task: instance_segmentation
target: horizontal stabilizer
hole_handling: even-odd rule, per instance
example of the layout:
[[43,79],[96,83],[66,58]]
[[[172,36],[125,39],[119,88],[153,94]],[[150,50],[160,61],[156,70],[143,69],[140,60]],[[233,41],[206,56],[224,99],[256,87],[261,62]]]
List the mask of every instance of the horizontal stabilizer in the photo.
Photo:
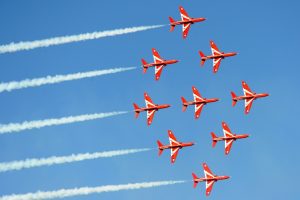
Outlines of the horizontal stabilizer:
[[149,67],[144,66],[148,64],[144,59],[141,59],[143,67],[143,73],[147,73],[146,72],[148,68]]
[[214,140],[218,137],[213,133],[215,132],[211,132],[212,140],[212,146],[215,147],[217,142],[217,140]]
[[157,141],[159,151],[158,155],[160,156],[162,154],[163,150],[161,147],[164,145],[158,140]]
[[193,186],[195,189],[198,183],[199,182],[195,180],[198,179],[197,175],[194,173],[192,173],[194,184]]
[[182,110],[183,112],[186,111],[188,105],[186,99],[183,97],[181,97],[182,102],[183,106]]
[[203,66],[206,60],[206,58],[205,54],[201,51],[199,51],[199,54],[201,58],[201,64],[200,62],[201,66]]
[[235,106],[237,102],[237,100],[235,98],[237,97],[235,93],[233,92],[231,92],[232,100],[232,106]]
[[173,25],[171,24],[175,22],[175,20],[171,17],[169,17],[170,25],[171,23],[170,32],[174,31],[175,25]]
[[135,118],[138,118],[140,112],[136,110],[140,109],[138,105],[134,103],[133,103],[135,114]]

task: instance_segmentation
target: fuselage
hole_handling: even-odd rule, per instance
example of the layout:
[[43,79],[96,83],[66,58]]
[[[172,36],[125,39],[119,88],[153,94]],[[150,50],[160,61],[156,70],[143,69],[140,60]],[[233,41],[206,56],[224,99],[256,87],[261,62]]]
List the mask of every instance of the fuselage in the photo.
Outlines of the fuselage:
[[164,149],[177,148],[181,148],[191,146],[195,145],[194,144],[193,142],[190,142],[186,143],[181,143],[178,145],[164,145],[159,148],[159,149],[163,150]]
[[156,105],[152,107],[147,107],[149,108],[146,107],[133,110],[136,112],[139,112],[151,110],[155,110],[158,111],[158,110],[167,108],[171,106],[172,105],[166,104],[162,104],[160,105]]
[[234,52],[225,53],[224,52],[219,55],[211,55],[203,57],[202,56],[202,60],[213,59],[221,58],[224,59],[225,57],[229,57],[237,55],[237,54],[238,53]]
[[269,94],[265,93],[258,94],[254,93],[253,95],[243,96],[238,96],[232,99],[235,101],[242,100],[251,99],[255,98],[253,99],[261,98],[269,96]]
[[163,65],[174,64],[180,61],[174,59],[172,60],[165,60],[161,62],[157,63],[149,63],[142,66],[146,68],[149,67],[153,67]]
[[214,98],[208,99],[204,98],[203,100],[199,101],[190,101],[184,104],[185,106],[199,104],[205,104],[215,102],[220,100],[218,98]]
[[203,21],[207,20],[204,18],[192,18],[188,20],[186,20],[176,21],[171,23],[172,27],[173,26],[184,24],[191,24]]
[[234,140],[241,139],[249,137],[249,135],[247,134],[242,134],[236,135],[238,134],[233,134],[233,136],[231,137],[219,137],[212,139],[215,141],[230,140]]
[[199,178],[193,180],[196,182],[211,181],[215,181],[228,179],[231,177],[227,176],[215,176],[211,178]]

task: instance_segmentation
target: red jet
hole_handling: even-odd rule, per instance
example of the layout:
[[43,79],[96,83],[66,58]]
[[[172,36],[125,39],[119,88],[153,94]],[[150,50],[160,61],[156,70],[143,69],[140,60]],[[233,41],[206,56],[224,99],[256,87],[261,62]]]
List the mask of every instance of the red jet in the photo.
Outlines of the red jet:
[[248,85],[247,85],[245,81],[242,81],[242,85],[244,94],[244,96],[235,96],[237,95],[233,92],[231,92],[232,100],[232,105],[235,106],[237,102],[237,101],[241,100],[245,100],[245,114],[248,114],[250,111],[253,101],[259,98],[266,97],[270,95],[266,93],[261,93],[259,94],[252,92]]
[[195,105],[195,119],[199,118],[203,107],[205,105],[208,103],[210,103],[215,102],[219,100],[218,98],[210,98],[212,99],[202,98],[202,97],[197,89],[193,86],[192,85],[192,90],[194,98],[194,101],[189,101],[189,102],[183,97],[181,97],[182,102],[183,106],[183,113],[187,108],[187,106],[191,105]]
[[157,141],[159,152],[159,156],[161,155],[164,149],[170,149],[171,151],[171,163],[175,163],[176,158],[180,149],[184,147],[186,147],[194,145],[194,143],[192,142],[184,143],[177,141],[176,137],[174,135],[171,130],[168,130],[169,139],[170,145],[163,145],[158,139]]
[[199,181],[200,182],[206,182],[206,196],[208,196],[211,192],[214,183],[219,180],[224,180],[230,178],[229,176],[218,176],[213,174],[206,163],[203,163],[204,173],[205,174],[205,178],[198,178],[196,174],[192,173],[194,183],[194,187],[195,189]]
[[133,103],[134,107],[135,117],[137,118],[140,112],[147,111],[147,121],[148,127],[152,123],[155,111],[159,111],[158,110],[170,107],[170,105],[168,104],[161,104],[163,105],[154,104],[150,97],[147,93],[144,93],[144,97],[146,106],[145,108],[140,108],[137,104]]
[[152,49],[153,56],[154,60],[154,63],[150,63],[148,64],[143,58],[142,60],[143,72],[146,73],[147,69],[150,67],[155,67],[155,79],[158,80],[159,80],[160,77],[163,69],[166,65],[170,64],[174,64],[178,62],[178,60],[166,60],[162,59],[157,50],[153,48]]
[[179,9],[181,16],[181,21],[176,21],[171,17],[169,17],[171,27],[170,29],[171,33],[174,29],[176,25],[183,25],[183,38],[185,39],[187,37],[191,24],[192,24],[206,20],[205,18],[193,18],[189,17],[189,16],[182,6],[180,6]]
[[203,66],[206,60],[211,59],[213,59],[213,71],[215,74],[218,70],[222,59],[224,59],[224,58],[237,55],[237,53],[236,52],[232,52],[228,53],[220,52],[218,48],[214,42],[212,41],[210,41],[211,51],[212,51],[212,55],[208,56],[204,56],[206,55],[202,52],[200,50],[199,52],[201,59],[201,66]]
[[225,122],[222,122],[223,131],[224,135],[224,137],[218,137],[212,132],[211,131],[212,141],[212,146],[215,147],[217,142],[220,141],[225,141],[225,154],[228,155],[230,151],[232,145],[234,141],[236,141],[238,139],[243,139],[249,137],[249,135],[247,134],[238,134],[240,135],[234,134],[232,133],[229,128]]

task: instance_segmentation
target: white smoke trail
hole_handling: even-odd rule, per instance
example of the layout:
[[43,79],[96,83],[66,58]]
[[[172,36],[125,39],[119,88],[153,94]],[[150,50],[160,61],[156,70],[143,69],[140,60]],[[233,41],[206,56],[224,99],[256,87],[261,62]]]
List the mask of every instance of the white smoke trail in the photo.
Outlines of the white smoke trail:
[[10,133],[17,132],[30,129],[46,127],[46,126],[50,126],[66,124],[85,121],[99,119],[127,113],[127,111],[120,111],[118,112],[99,113],[80,115],[76,116],[72,116],[60,118],[56,118],[41,120],[31,121],[27,121],[20,123],[18,123],[0,124],[0,134]]
[[16,194],[8,195],[0,197],[0,200],[42,200],[47,199],[62,198],[83,195],[87,195],[95,193],[112,192],[114,192],[124,190],[132,190],[148,188],[155,187],[170,185],[182,183],[184,183],[187,181],[157,181],[155,182],[147,182],[137,183],[118,185],[110,185],[94,187],[85,187],[69,189],[62,189],[54,191],[39,191],[35,193],[20,194]]
[[103,31],[74,35],[58,37],[51,38],[47,39],[31,41],[20,42],[16,43],[12,43],[4,45],[0,45],[0,54],[6,53],[10,53],[18,51],[35,49],[36,48],[53,46],[54,45],[58,45],[75,42],[83,41],[88,40],[97,39],[105,37],[114,36],[131,33],[153,29],[159,28],[164,26],[166,25],[154,25],[152,26],[142,26],[127,28],[111,30]]
[[62,75],[49,76],[45,77],[31,79],[27,79],[20,81],[15,81],[4,83],[0,83],[0,93],[5,91],[9,91],[19,89],[31,87],[37,87],[42,85],[59,83],[61,82],[75,80],[94,77],[99,76],[121,72],[136,69],[136,67],[129,67],[127,68],[117,68],[102,70],[98,70],[86,72],[81,72],[72,74]]
[[26,168],[30,168],[44,166],[49,166],[59,164],[69,163],[81,161],[101,158],[105,158],[124,155],[136,153],[143,152],[151,150],[152,149],[145,148],[143,149],[137,149],[119,150],[100,152],[90,153],[78,154],[74,154],[67,156],[51,156],[53,157],[34,159],[36,158],[17,161],[15,161],[0,163],[0,172],[3,172],[15,170],[20,170]]

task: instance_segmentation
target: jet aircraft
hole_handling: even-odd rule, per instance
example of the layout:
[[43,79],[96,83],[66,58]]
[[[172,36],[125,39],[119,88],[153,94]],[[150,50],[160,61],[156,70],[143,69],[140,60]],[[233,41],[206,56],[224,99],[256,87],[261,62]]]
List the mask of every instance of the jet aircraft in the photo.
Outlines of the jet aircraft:
[[259,93],[259,94],[252,92],[250,88],[245,81],[242,81],[242,89],[243,87],[244,96],[235,96],[237,95],[233,92],[231,92],[232,100],[232,106],[235,106],[237,102],[237,101],[241,100],[245,100],[245,114],[248,114],[250,111],[253,101],[259,98],[266,97],[270,95],[266,93]]
[[152,48],[153,57],[154,59],[154,63],[148,63],[144,60],[146,59],[142,59],[143,73],[147,73],[146,72],[149,67],[155,67],[155,80],[159,80],[160,77],[163,69],[166,65],[170,64],[174,64],[178,62],[179,61],[174,59],[172,60],[166,60],[162,59],[158,52],[155,48]]
[[225,122],[222,122],[223,134],[224,132],[224,137],[218,137],[213,133],[215,132],[211,132],[212,140],[212,146],[215,147],[217,142],[220,141],[225,141],[225,154],[228,155],[232,146],[233,142],[237,140],[238,139],[243,139],[249,137],[249,135],[247,134],[233,134],[230,130],[228,126]]
[[197,89],[193,86],[192,85],[192,89],[194,100],[195,101],[185,101],[187,100],[183,97],[181,97],[182,102],[183,106],[183,113],[187,108],[187,106],[191,105],[195,105],[195,119],[199,118],[203,107],[205,105],[208,103],[210,103],[215,102],[219,100],[218,98],[210,98],[212,99],[204,98],[202,97]]
[[168,104],[160,104],[162,105],[154,104],[153,102],[149,95],[148,95],[145,91],[144,96],[146,107],[144,108],[140,108],[137,104],[133,103],[135,115],[136,119],[138,117],[140,112],[146,111],[147,113],[147,122],[148,126],[151,125],[152,121],[153,121],[154,113],[159,110],[162,109],[170,107],[170,105]]
[[179,9],[181,17],[181,21],[176,21],[171,17],[169,17],[170,24],[171,26],[170,31],[172,32],[174,29],[176,25],[182,25],[182,33],[184,40],[188,35],[188,34],[191,24],[192,24],[206,20],[205,18],[191,18],[182,6],[180,6]]
[[194,145],[194,143],[192,142],[185,143],[177,141],[176,137],[174,135],[171,130],[168,130],[169,141],[170,145],[163,145],[158,139],[157,141],[159,152],[159,157],[162,154],[163,150],[168,149],[172,150],[171,151],[171,163],[175,163],[179,150],[183,148],[184,147],[186,147]]
[[219,180],[224,180],[230,178],[229,176],[218,176],[212,173],[207,164],[205,163],[203,163],[204,172],[205,176],[204,178],[198,178],[196,174],[192,173],[194,184],[194,189],[197,186],[198,182],[206,182],[206,196],[209,196],[212,190],[214,183],[218,181]]
[[206,56],[203,52],[199,51],[199,52],[201,59],[201,66],[203,66],[206,60],[211,59],[213,59],[213,72],[216,73],[217,73],[218,70],[222,59],[224,59],[224,58],[237,55],[237,53],[235,52],[223,53],[225,52],[220,52],[218,48],[215,43],[211,40],[210,43],[212,54],[213,55]]

